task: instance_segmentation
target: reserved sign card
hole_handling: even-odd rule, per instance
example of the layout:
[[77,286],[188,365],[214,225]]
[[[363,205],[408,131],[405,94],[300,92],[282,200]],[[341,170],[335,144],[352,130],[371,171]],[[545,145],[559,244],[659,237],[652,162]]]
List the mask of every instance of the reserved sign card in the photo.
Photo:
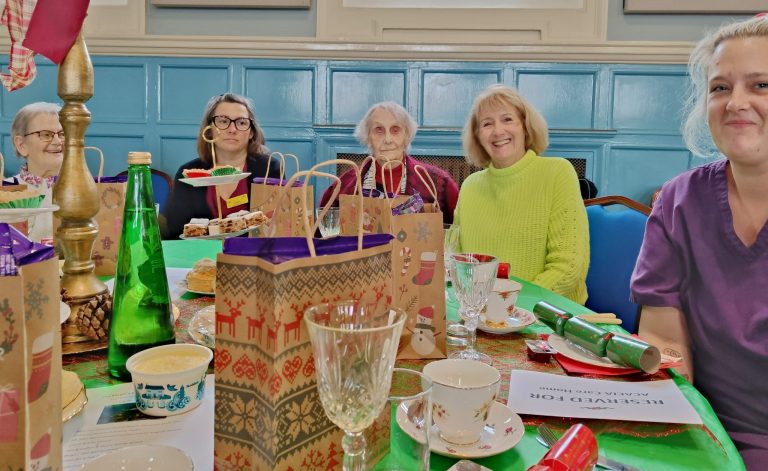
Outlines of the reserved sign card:
[[672,380],[636,382],[624,382],[582,378],[521,370],[511,370],[508,406],[516,413],[548,416],[669,423],[702,424],[701,418]]

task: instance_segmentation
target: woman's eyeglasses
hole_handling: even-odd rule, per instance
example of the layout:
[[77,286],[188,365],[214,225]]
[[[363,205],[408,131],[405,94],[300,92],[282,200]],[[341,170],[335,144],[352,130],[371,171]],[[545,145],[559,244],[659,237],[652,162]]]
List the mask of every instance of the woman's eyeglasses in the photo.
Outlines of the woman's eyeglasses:
[[215,127],[221,130],[225,130],[229,128],[233,121],[237,130],[244,131],[248,130],[251,126],[251,120],[248,118],[239,118],[233,119],[226,116],[213,116],[213,123]]
[[47,130],[39,130],[41,131],[36,131],[25,134],[24,133],[24,137],[26,137],[33,134],[37,134],[40,140],[44,142],[52,142],[54,135],[58,136],[60,140],[64,140],[65,135],[64,131],[60,131],[56,132]]

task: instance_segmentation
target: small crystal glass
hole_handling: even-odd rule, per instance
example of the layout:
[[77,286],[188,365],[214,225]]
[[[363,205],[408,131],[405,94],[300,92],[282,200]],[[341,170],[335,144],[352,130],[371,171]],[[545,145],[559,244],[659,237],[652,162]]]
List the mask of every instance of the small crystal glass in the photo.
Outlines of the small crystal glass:
[[328,208],[324,215],[321,208],[316,209],[316,216],[319,221],[319,229],[322,237],[325,238],[336,236],[340,234],[341,228],[340,212],[339,208]]
[[402,309],[388,308],[372,312],[356,301],[344,301],[333,304],[321,304],[306,309],[304,317],[313,347],[319,397],[325,411],[330,420],[346,432],[342,442],[344,453],[343,470],[348,471],[366,471],[366,442],[363,432],[382,411],[388,397],[399,340],[407,315]]
[[448,357],[475,360],[491,364],[492,360],[489,356],[475,350],[476,336],[476,330],[480,313],[486,304],[496,278],[498,263],[498,259],[490,255],[473,253],[452,254],[451,261],[451,276],[454,289],[460,304],[459,314],[464,319],[468,335],[465,349],[451,353]]

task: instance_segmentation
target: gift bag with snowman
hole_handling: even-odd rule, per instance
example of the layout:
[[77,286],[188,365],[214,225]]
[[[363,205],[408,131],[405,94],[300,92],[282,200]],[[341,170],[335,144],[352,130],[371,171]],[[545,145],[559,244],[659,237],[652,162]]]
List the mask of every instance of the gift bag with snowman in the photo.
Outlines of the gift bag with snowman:
[[[443,215],[437,203],[425,203],[418,194],[408,195],[367,194],[363,199],[363,228],[365,232],[380,233],[390,233],[394,236],[392,258],[393,280],[393,298],[390,305],[404,309],[409,315],[401,338],[398,359],[446,358],[446,333],[445,280],[443,250]],[[351,195],[340,195],[341,234],[354,234],[356,230],[357,198]],[[435,186],[426,170],[418,165],[413,168],[432,194],[434,201],[438,201]]]
[[53,247],[32,242],[16,229],[5,223],[0,223],[0,470],[38,470],[58,471],[62,469],[61,375],[62,371],[58,264]]

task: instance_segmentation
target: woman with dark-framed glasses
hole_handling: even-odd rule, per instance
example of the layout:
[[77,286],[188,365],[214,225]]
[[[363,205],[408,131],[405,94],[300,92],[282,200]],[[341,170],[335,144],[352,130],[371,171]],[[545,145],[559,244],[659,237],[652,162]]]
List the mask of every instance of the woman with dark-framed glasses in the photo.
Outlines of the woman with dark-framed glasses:
[[[207,130],[207,137],[216,139],[214,144],[217,166],[229,165],[246,172],[250,172],[252,176],[264,176],[267,170],[268,153],[263,132],[256,120],[251,101],[246,97],[231,93],[226,93],[210,99],[206,107],[197,137],[198,158],[184,164],[177,170],[173,187],[160,219],[161,229],[164,238],[177,238],[182,234],[184,225],[194,218],[218,218],[218,213],[215,187],[194,187],[178,182],[186,169],[211,169],[213,165],[211,145],[202,138],[202,131],[210,125],[216,130]],[[218,190],[223,216],[245,209],[249,209],[249,179],[243,179],[236,183],[218,186]],[[275,158],[269,168],[269,176],[279,178],[279,163]]]
[[[35,189],[46,196],[40,206],[50,206],[52,202],[52,187],[58,174],[63,158],[63,150],[64,132],[59,120],[60,105],[44,102],[35,102],[22,107],[15,115],[11,128],[11,137],[16,155],[24,161],[15,177],[13,183],[25,184],[30,189]],[[52,217],[50,213],[29,218],[29,237],[36,241],[48,241],[52,239]]]

